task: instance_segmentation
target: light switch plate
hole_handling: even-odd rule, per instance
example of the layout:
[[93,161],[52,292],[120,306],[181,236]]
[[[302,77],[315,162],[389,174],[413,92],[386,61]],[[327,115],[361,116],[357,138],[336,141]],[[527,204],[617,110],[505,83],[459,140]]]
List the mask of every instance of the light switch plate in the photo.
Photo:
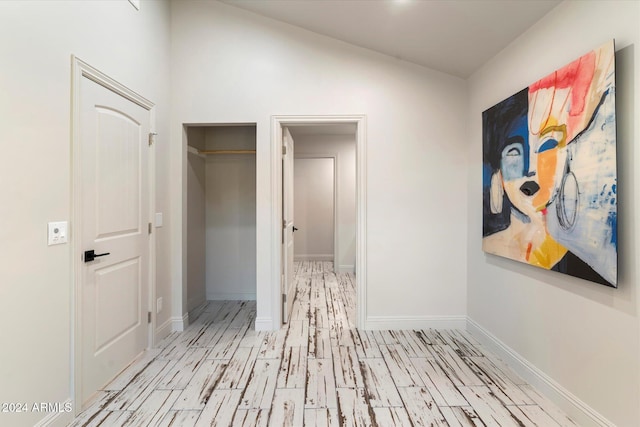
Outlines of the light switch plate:
[[66,220],[61,222],[48,222],[48,246],[67,243],[67,224]]
[[155,227],[162,227],[163,225],[163,215],[160,211],[159,213],[155,213]]

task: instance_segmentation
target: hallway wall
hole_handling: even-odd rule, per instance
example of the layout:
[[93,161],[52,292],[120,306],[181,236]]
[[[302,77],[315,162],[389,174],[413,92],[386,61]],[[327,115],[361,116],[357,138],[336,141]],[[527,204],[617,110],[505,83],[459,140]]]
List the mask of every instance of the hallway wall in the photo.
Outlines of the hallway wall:
[[334,158],[300,158],[296,157],[294,164],[294,223],[297,229],[294,234],[294,260],[299,261],[309,260],[334,262],[334,218],[335,214],[334,205]]
[[[534,379],[565,405],[564,409],[572,415],[583,417],[579,405],[592,412],[592,420],[576,419],[580,425],[593,425],[593,417],[620,426],[640,426],[640,346],[638,246],[640,242],[640,199],[637,195],[640,183],[636,167],[640,164],[638,110],[640,103],[640,86],[637,81],[640,59],[637,48],[640,43],[640,3],[623,1],[591,2],[567,1],[558,6],[472,76],[469,82],[469,167],[467,188],[469,201],[468,274],[468,312],[475,329],[481,328],[505,345],[539,372]],[[618,206],[619,266],[619,288],[615,289],[483,253],[481,249],[482,223],[481,177],[482,173],[482,111],[612,38],[616,41],[616,87],[619,202]],[[541,378],[549,378],[554,386],[545,385]]]
[[335,154],[337,166],[337,181],[336,185],[337,197],[337,208],[335,224],[337,228],[337,252],[338,258],[336,268],[341,272],[354,272],[356,255],[356,142],[355,135],[334,135],[306,134],[294,135],[296,153],[302,155],[325,154]]
[[[167,189],[170,177],[168,171],[169,73],[169,5],[164,1],[143,2],[139,12],[126,1],[57,2],[43,1],[0,1],[0,84],[2,91],[0,98],[0,138],[3,154],[0,158],[0,217],[5,225],[0,230],[0,339],[2,344],[0,370],[0,402],[64,402],[73,397],[71,378],[72,355],[73,290],[72,261],[80,259],[80,252],[71,253],[71,243],[47,247],[47,221],[69,221],[69,239],[75,231],[71,210],[71,56],[75,55],[142,95],[156,104],[156,197],[157,211],[164,213],[164,227],[156,229],[157,259],[156,273],[158,297],[169,298],[169,235],[166,231],[171,222]],[[26,413],[0,413],[0,425],[33,426],[43,419],[63,421],[69,414],[30,412]],[[169,318],[170,310],[165,309],[157,316],[159,326]]]

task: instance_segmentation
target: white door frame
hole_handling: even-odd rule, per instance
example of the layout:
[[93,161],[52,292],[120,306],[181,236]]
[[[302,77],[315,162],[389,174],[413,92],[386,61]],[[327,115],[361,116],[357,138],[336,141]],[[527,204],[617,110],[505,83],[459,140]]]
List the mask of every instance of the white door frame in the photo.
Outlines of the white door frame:
[[[74,399],[74,416],[80,412],[82,404],[81,389],[81,331],[82,313],[81,309],[82,293],[82,272],[83,262],[81,258],[82,248],[82,214],[81,185],[82,181],[81,170],[80,94],[81,80],[86,78],[106,88],[136,104],[148,111],[150,115],[150,132],[155,133],[155,104],[78,58],[72,55],[72,83],[71,92],[72,98],[71,155],[72,167],[71,188],[72,200],[70,224],[71,244],[71,299],[70,303],[71,311],[71,347],[70,351],[71,359],[71,393]],[[155,301],[155,267],[156,263],[155,248],[155,233],[151,232],[149,243],[149,293],[148,310],[152,313],[148,331],[148,349],[154,345],[155,318],[153,301]],[[155,212],[155,145],[151,145],[148,159],[149,187],[149,222],[153,224],[153,212]]]
[[[338,229],[337,222],[339,209],[338,206],[338,158],[337,154],[304,153],[296,153],[294,150],[294,163],[296,159],[333,159],[333,165],[334,169],[333,174],[333,230],[334,238],[333,236],[334,253],[333,255],[334,271],[338,272],[339,248]],[[295,200],[294,205],[295,207]]]
[[278,330],[282,324],[281,303],[281,297],[283,290],[283,285],[281,281],[281,267],[282,259],[281,250],[282,214],[282,128],[291,125],[356,124],[356,276],[356,327],[364,330],[366,315],[366,292],[367,288],[366,265],[366,159],[366,115],[306,116],[272,115],[271,158],[272,212],[272,242],[271,259],[272,283],[271,294],[273,319],[272,330]]

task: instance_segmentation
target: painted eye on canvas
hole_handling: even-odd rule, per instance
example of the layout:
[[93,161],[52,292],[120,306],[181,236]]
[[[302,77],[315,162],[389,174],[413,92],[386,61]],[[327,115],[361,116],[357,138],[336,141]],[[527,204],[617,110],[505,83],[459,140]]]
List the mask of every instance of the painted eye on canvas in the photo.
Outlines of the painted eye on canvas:
[[524,162],[525,160],[522,154],[524,152],[524,148],[521,143],[512,143],[504,148],[502,152],[502,156],[500,168],[504,179],[508,181],[521,178],[524,174],[525,166]]
[[515,156],[519,156],[522,154],[519,148],[513,147],[508,150],[505,155],[509,157]]
[[554,139],[548,139],[538,148],[537,152],[539,153],[553,149],[557,147],[558,145],[558,141]]

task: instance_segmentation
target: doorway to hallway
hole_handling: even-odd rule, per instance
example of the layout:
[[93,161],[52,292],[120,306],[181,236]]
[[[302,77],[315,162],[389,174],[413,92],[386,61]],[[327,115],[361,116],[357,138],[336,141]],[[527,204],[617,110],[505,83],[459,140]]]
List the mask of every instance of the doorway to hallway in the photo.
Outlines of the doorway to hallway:
[[[294,258],[286,256],[284,246],[289,237],[293,238],[293,229],[288,233],[289,216],[293,215],[295,227],[300,229],[295,212],[289,213],[285,204],[289,198],[287,190],[295,194],[293,186],[286,183],[286,177],[295,174],[292,161],[291,170],[287,171],[288,164],[286,160],[288,152],[283,149],[286,134],[292,135],[294,154],[301,160],[305,158],[322,158],[329,159],[334,173],[334,199],[332,228],[333,254],[337,271],[355,272],[356,280],[356,326],[363,327],[366,316],[365,298],[366,286],[365,220],[366,204],[365,159],[366,155],[365,138],[365,116],[360,116],[274,116],[272,143],[276,145],[272,151],[272,176],[277,196],[274,205],[274,229],[283,237],[274,243],[274,251],[276,255],[273,260],[274,281],[281,285],[273,290],[273,302],[281,306],[273,311],[280,314],[280,323],[289,317],[291,305],[286,302],[295,296],[287,291],[293,288],[284,276]],[[323,139],[332,139],[328,135],[338,136],[345,140],[350,140],[352,153],[349,160],[343,154],[336,154],[335,147],[320,143]],[[306,255],[330,257],[329,253],[304,254],[297,250],[299,260]],[[353,207],[348,215],[351,223],[343,221],[341,210],[347,211],[349,206]],[[340,181],[342,177],[352,176],[351,183],[343,188]],[[350,202],[343,203],[342,197],[350,193]],[[350,172],[343,172],[342,166],[350,166]],[[310,150],[301,149],[305,145],[315,148]],[[331,169],[327,163],[325,172]]]
[[338,239],[336,223],[336,208],[335,197],[336,189],[335,170],[336,157],[322,157],[313,154],[305,155],[296,153],[294,164],[294,210],[295,222],[294,245],[294,261],[330,261],[337,265],[335,246]]

